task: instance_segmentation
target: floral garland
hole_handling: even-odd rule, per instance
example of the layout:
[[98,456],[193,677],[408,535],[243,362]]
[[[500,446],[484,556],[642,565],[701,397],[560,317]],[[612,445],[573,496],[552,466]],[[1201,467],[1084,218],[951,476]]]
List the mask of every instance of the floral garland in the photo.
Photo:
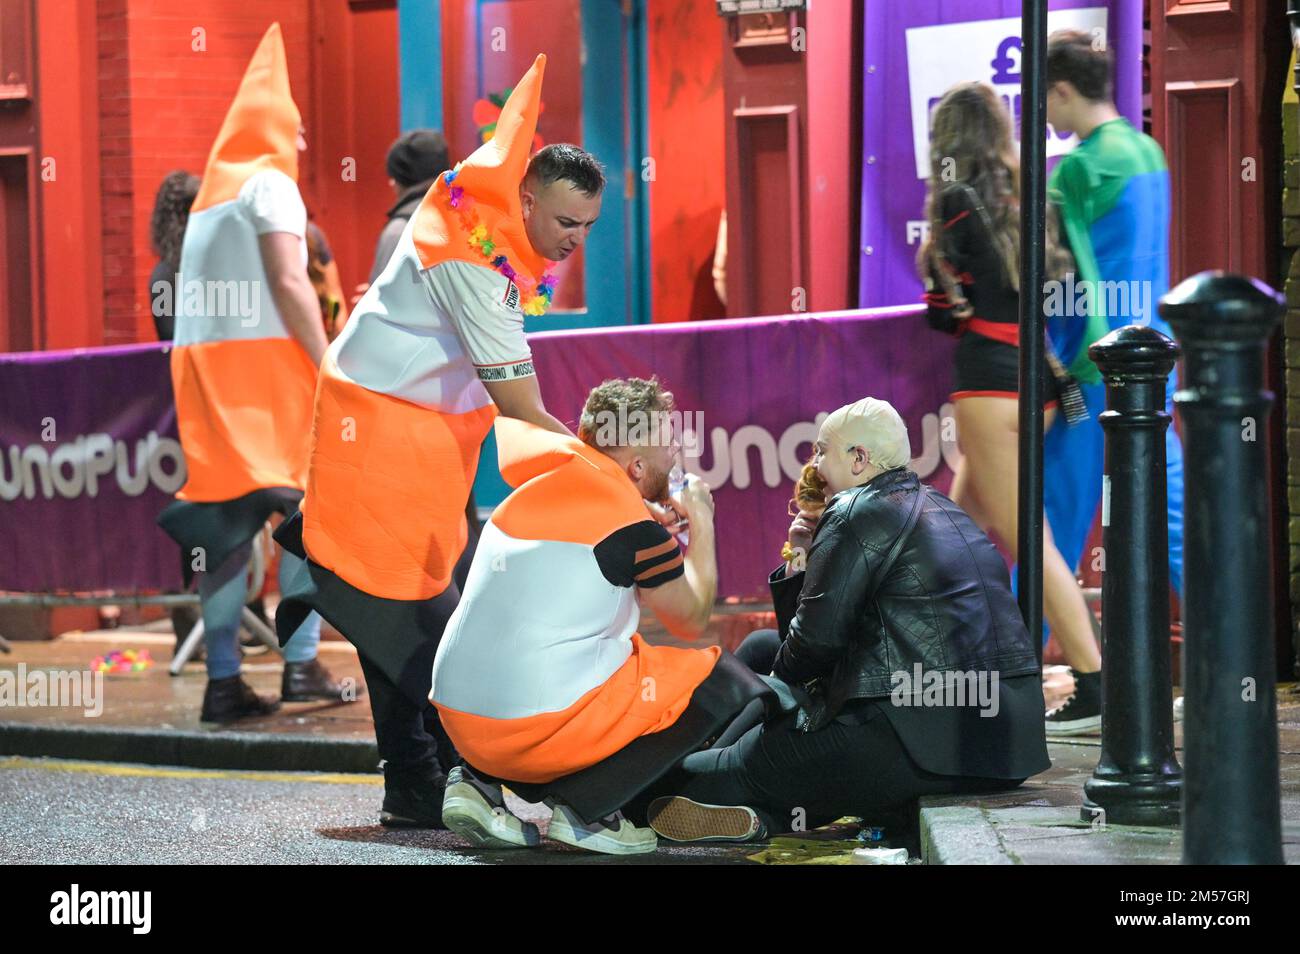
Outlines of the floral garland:
[[550,272],[544,273],[540,280],[534,280],[518,273],[504,254],[496,253],[496,244],[489,236],[487,228],[482,224],[475,209],[473,200],[465,194],[463,187],[452,185],[458,173],[453,170],[444,173],[443,178],[448,187],[448,203],[455,210],[468,237],[468,244],[480,253],[498,271],[519,287],[521,294],[521,307],[524,314],[536,316],[544,314],[551,305],[557,280],[556,276]]

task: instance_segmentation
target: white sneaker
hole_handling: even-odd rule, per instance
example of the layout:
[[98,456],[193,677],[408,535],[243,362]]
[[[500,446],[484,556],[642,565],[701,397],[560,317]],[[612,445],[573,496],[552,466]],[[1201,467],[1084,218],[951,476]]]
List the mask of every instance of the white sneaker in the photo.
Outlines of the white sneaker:
[[636,827],[619,812],[593,823],[586,823],[568,806],[560,802],[555,802],[547,836],[551,840],[589,851],[614,855],[626,855],[653,852],[657,847],[657,839],[652,829]]
[[483,781],[459,765],[448,774],[442,810],[442,818],[446,827],[476,847],[493,849],[524,847],[535,847],[540,844],[540,835],[536,825],[523,821],[509,811],[500,786]]
[[677,842],[702,842],[713,841],[742,842],[766,838],[765,826],[753,810],[745,806],[718,806],[696,802],[683,796],[659,797],[650,803],[647,820],[655,832],[661,836]]

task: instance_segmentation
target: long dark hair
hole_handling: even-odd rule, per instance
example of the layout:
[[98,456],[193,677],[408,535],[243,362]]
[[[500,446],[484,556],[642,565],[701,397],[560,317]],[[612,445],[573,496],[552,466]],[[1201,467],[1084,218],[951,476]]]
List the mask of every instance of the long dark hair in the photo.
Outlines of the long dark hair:
[[176,170],[169,173],[163,180],[157,192],[150,223],[150,239],[154,253],[174,271],[178,269],[183,238],[191,207],[199,189],[200,179],[184,170]]
[[[958,181],[971,187],[989,216],[995,247],[1011,286],[1018,291],[1020,242],[1019,223],[1020,180],[1018,158],[1011,135],[1011,120],[1005,105],[988,84],[967,81],[950,88],[937,105],[932,119],[930,166],[925,211],[931,238],[919,249],[917,265],[922,276],[927,275],[932,258],[941,255],[938,237],[942,235],[941,196],[945,188]],[[1057,277],[1074,267],[1069,253],[1060,246],[1055,211],[1048,206],[1046,276]],[[946,269],[936,268],[941,278],[947,277]]]

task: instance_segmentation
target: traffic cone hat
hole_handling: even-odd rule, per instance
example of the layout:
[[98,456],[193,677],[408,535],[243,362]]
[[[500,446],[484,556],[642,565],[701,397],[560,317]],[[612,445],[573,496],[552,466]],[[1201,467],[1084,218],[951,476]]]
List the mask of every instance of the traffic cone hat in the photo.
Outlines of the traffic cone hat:
[[551,263],[534,250],[526,235],[519,193],[534,143],[546,56],[538,55],[528,71],[513,89],[500,114],[494,136],[453,169],[437,178],[416,213],[412,236],[422,266],[428,268],[452,258],[492,267],[506,275],[521,289],[524,313],[541,314],[549,304],[555,279],[546,272]]
[[249,62],[240,85],[210,152],[192,211],[197,211],[236,197],[242,184],[253,174],[269,168],[278,170],[298,181],[297,137],[301,121],[300,113],[291,95],[285,50],[280,24],[276,22],[268,28]]

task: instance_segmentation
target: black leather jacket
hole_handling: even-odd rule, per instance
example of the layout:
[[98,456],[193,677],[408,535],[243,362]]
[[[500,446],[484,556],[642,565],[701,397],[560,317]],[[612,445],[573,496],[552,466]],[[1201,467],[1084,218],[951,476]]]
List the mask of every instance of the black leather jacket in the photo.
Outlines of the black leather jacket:
[[[848,699],[885,697],[891,694],[891,673],[910,672],[918,662],[924,671],[998,672],[1001,679],[1038,672],[1037,656],[1012,595],[1006,565],[994,545],[965,512],[942,493],[921,484],[915,472],[901,468],[882,473],[865,484],[834,495],[817,525],[805,572],[786,577],[782,566],[770,580],[783,645],[773,668],[776,675],[793,685],[813,684],[820,711],[813,720],[824,724]],[[917,493],[927,494],[919,517],[886,578],[875,581],[876,572],[907,520]]]

